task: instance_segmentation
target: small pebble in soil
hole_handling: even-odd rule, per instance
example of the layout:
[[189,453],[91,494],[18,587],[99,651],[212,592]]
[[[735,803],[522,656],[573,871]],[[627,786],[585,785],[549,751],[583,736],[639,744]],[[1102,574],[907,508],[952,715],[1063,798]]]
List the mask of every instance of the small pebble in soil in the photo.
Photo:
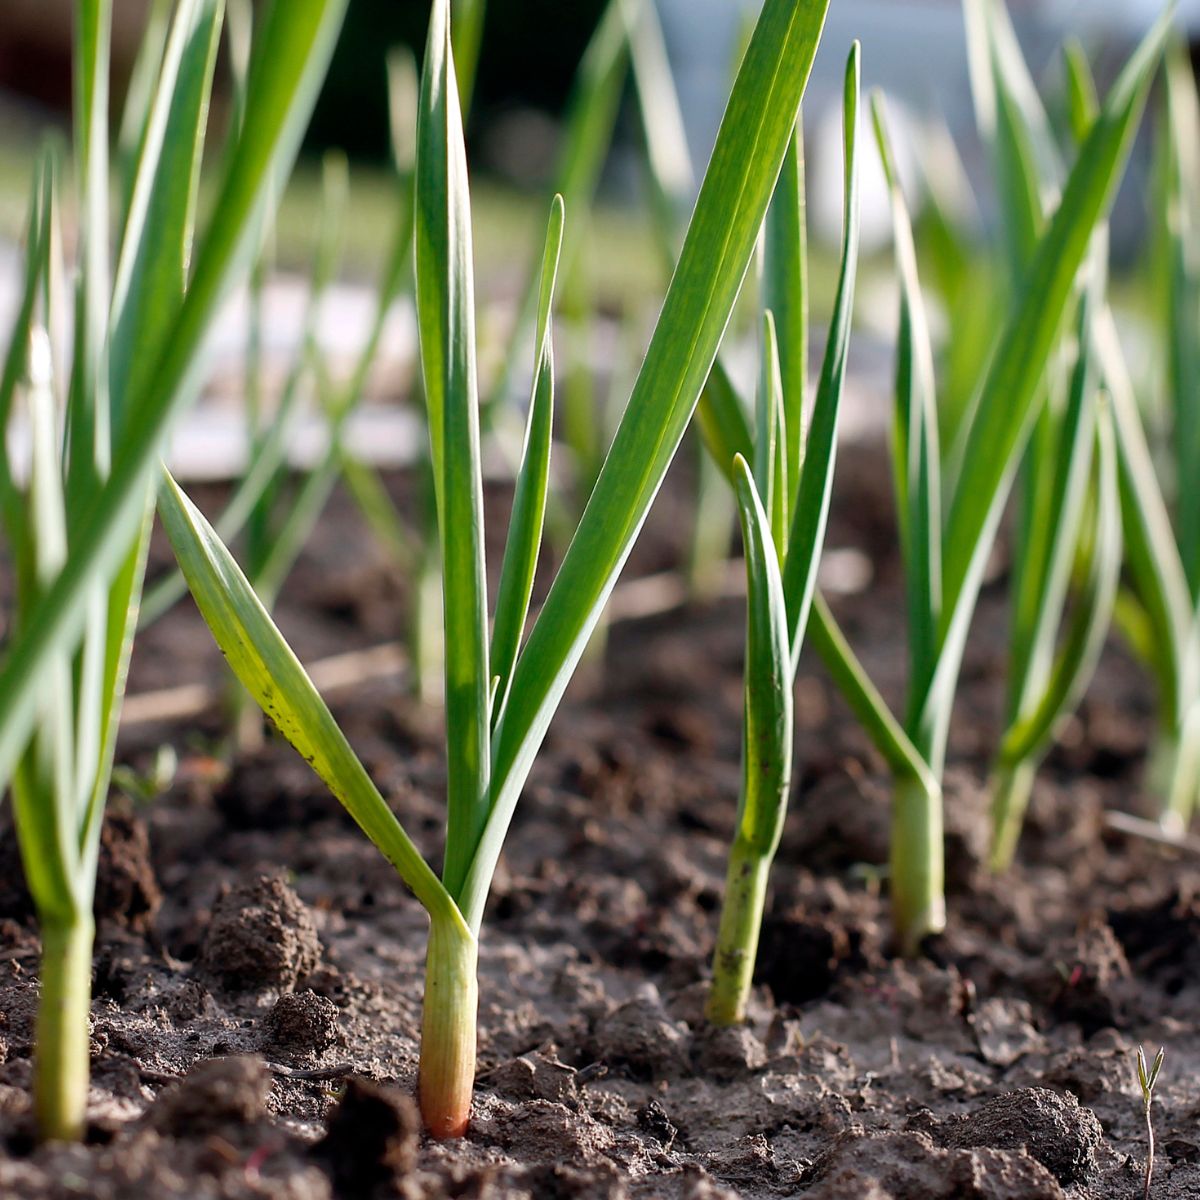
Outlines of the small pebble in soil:
[[342,1098],[329,1117],[326,1134],[313,1148],[313,1156],[324,1165],[334,1181],[337,1196],[365,1197],[409,1173],[415,1165],[421,1120],[413,1102],[401,1092],[358,1077],[351,1077],[346,1083]]
[[1097,1173],[1096,1153],[1103,1140],[1103,1129],[1093,1112],[1081,1105],[1071,1093],[1061,1095],[1044,1088],[1028,1087],[985,1100],[968,1116],[947,1121],[940,1128],[938,1140],[948,1147],[961,1148],[984,1147],[1007,1150],[1025,1150],[1042,1164],[1064,1185],[1085,1183]]
[[234,886],[218,898],[202,943],[198,966],[201,974],[233,993],[268,990],[291,991],[317,968],[322,954],[319,939],[309,910],[279,875],[268,875]]
[[280,995],[264,1021],[265,1042],[275,1054],[287,1059],[302,1058],[319,1054],[341,1042],[343,1037],[339,1024],[338,1008],[330,1000],[308,989]]
[[228,1133],[229,1127],[250,1125],[267,1117],[267,1100],[272,1081],[265,1063],[256,1056],[237,1056],[203,1060],[196,1064],[185,1078],[162,1093],[149,1111],[149,1122],[158,1131],[172,1135],[193,1137],[210,1133]]

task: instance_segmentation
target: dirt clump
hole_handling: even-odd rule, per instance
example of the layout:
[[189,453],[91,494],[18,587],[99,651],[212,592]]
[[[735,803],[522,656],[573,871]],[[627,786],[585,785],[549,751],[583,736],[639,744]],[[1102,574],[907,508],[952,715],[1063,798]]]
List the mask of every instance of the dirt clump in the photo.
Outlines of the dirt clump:
[[101,828],[94,908],[97,920],[109,920],[136,932],[146,932],[151,928],[162,902],[162,894],[153,867],[150,843],[146,823],[137,815],[120,805],[110,805]]
[[623,1004],[598,1022],[593,1039],[594,1058],[612,1068],[622,1069],[633,1079],[652,1079],[677,1078],[689,1071],[689,1062],[686,1037],[680,1026],[669,1017],[656,992],[647,990],[644,994]]
[[267,990],[290,991],[305,980],[319,965],[322,948],[310,913],[295,892],[277,875],[264,875],[226,890],[218,899],[202,943],[198,965],[201,974],[232,993]]
[[195,1065],[185,1078],[161,1094],[150,1111],[148,1119],[152,1128],[169,1135],[195,1137],[208,1133],[227,1132],[229,1127],[250,1126],[268,1117],[267,1100],[271,1085],[271,1077],[264,1062],[255,1056],[232,1056],[202,1060]]
[[313,1147],[313,1154],[333,1178],[338,1196],[368,1197],[411,1172],[415,1163],[420,1131],[420,1117],[413,1102],[400,1092],[362,1078],[351,1077],[346,1083],[342,1097],[330,1115],[325,1136]]
[[327,998],[307,989],[301,991],[283,994],[276,1001],[265,1021],[265,1044],[284,1059],[299,1059],[317,1055],[339,1044],[344,1040],[339,1025],[339,1013],[335,1004]]
[[987,1148],[998,1150],[1026,1151],[1046,1168],[1064,1185],[1087,1183],[1098,1170],[1096,1154],[1103,1140],[1103,1130],[1095,1115],[1070,1093],[1060,1094],[1041,1087],[1029,1087],[987,1099],[970,1115],[943,1123],[939,1139],[947,1147],[964,1149]]
[[808,1200],[959,1200],[1064,1200],[1065,1194],[1053,1175],[1037,1160],[1023,1151],[937,1147],[927,1134],[914,1131],[870,1135],[860,1128],[843,1134],[813,1168],[809,1176],[815,1185],[803,1193]]

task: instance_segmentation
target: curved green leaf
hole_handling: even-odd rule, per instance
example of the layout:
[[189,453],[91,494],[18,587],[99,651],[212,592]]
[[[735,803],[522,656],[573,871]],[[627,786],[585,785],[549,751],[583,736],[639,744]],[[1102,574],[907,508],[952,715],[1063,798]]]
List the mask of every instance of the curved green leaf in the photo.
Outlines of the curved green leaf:
[[747,626],[744,680],[743,753],[743,785],[738,816],[738,837],[758,854],[773,854],[779,841],[786,812],[792,764],[793,716],[793,681],[786,605],[770,521],[761,503],[752,473],[740,455],[734,462],[735,489],[742,528],[747,582]]
[[344,737],[318,692],[217,534],[165,470],[159,493],[159,514],[197,606],[236,676],[395,868],[432,916],[452,910],[453,901],[396,819]]

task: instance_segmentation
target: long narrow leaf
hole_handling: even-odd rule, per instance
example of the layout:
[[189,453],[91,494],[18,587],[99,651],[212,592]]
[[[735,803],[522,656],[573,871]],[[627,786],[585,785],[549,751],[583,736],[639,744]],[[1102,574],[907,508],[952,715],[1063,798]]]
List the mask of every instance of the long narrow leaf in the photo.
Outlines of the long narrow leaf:
[[219,537],[166,471],[159,492],[159,510],[168,538],[186,576],[191,593],[236,676],[334,793],[431,914],[448,911],[454,902],[407,836],[342,734],[317,691]]
[[896,261],[900,280],[900,310],[896,375],[896,401],[892,427],[892,442],[898,518],[906,587],[911,677],[922,678],[931,670],[936,652],[936,635],[941,609],[941,497],[940,458],[932,347],[918,272],[911,222],[888,136],[881,98],[875,95],[872,108],[875,131],[890,196]]
[[170,418],[192,397],[199,382],[200,349],[215,310],[233,283],[252,242],[253,231],[273,188],[290,167],[343,17],[347,0],[276,0],[266,14],[249,86],[253,101],[215,206],[207,237],[200,248],[189,293],[144,389],[129,405],[129,433],[118,450],[110,477],[79,505],[80,526],[67,563],[0,671],[0,779],[7,779],[28,738],[35,719],[38,676],[58,650],[78,642],[84,617],[79,601],[96,579],[110,578],[127,551],[140,520],[157,453]]
[[792,762],[793,716],[793,682],[786,604],[770,522],[759,497],[751,470],[739,455],[734,464],[737,500],[742,527],[747,581],[747,624],[743,732],[743,789],[739,804],[738,837],[760,854],[774,853],[783,828]]
[[763,284],[763,303],[774,315],[777,334],[784,421],[786,429],[787,506],[790,511],[796,500],[804,454],[808,358],[808,263],[803,122],[798,120],[779,178],[765,224]]
[[465,151],[450,36],[449,0],[434,0],[427,46],[418,123],[416,233],[416,265],[418,321],[442,552],[445,647],[445,686],[448,789],[448,814],[444,881],[451,894],[457,897],[487,817],[490,675],[488,664],[487,610],[478,412],[470,208]]
[[918,744],[928,744],[935,765],[943,757],[950,709],[946,693],[953,691],[971,614],[1020,450],[1036,414],[1035,401],[1073,289],[1075,279],[1096,227],[1111,201],[1130,146],[1151,77],[1170,27],[1165,18],[1149,33],[1122,72],[1078,157],[1053,220],[1040,242],[1015,309],[989,371],[970,434],[947,519],[944,546],[944,603],[940,636],[942,646],[935,675],[927,683],[920,681],[922,703]]
[[1116,451],[1110,415],[1105,411],[1096,426],[1096,486],[1095,507],[1085,579],[1061,649],[1037,705],[1006,732],[1001,748],[1001,758],[1016,764],[1036,753],[1050,740],[1059,721],[1074,708],[1091,678],[1111,622],[1121,563],[1121,524]]
[[182,299],[186,266],[190,255],[199,167],[206,129],[209,98],[223,11],[222,0],[191,0],[177,7],[135,172],[129,212],[115,278],[109,367],[112,383],[114,435],[119,436],[124,423],[123,406],[146,385],[146,379]]
[[497,731],[494,754],[491,816],[462,895],[464,917],[476,929],[505,833],[525,779],[554,712],[639,531],[689,421],[716,354],[753,250],[792,130],[825,18],[827,0],[767,0],[735,85],[672,283],[628,406],[582,520],[516,668],[507,709]]
[[793,664],[797,664],[812,601],[831,498],[841,401],[847,368],[857,272],[860,227],[858,157],[859,106],[861,74],[861,50],[855,42],[847,64],[844,89],[844,167],[843,242],[838,288],[809,431],[783,572],[784,589],[788,602]]
[[542,537],[548,491],[554,399],[554,364],[551,310],[563,237],[564,206],[562,196],[556,196],[552,205],[544,252],[536,329],[536,366],[521,465],[518,475],[499,583],[492,636],[491,667],[493,678],[498,681],[491,720],[494,728],[503,709],[528,613]]

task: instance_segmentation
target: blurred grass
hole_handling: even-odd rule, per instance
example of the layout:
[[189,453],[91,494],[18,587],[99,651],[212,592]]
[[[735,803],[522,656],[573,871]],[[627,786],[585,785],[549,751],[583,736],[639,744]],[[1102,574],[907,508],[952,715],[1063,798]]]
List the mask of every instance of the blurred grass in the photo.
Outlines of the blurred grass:
[[[634,312],[661,299],[666,285],[660,274],[661,257],[649,225],[634,202],[620,203],[602,197],[592,219],[584,250],[587,274],[597,306],[604,311]],[[472,181],[480,295],[492,302],[517,299],[541,246],[548,195],[532,194],[486,176]],[[391,235],[394,182],[388,170],[355,163],[351,175],[351,219],[346,225],[346,277],[364,283],[372,282]],[[278,215],[276,244],[278,263],[285,269],[305,271],[311,258],[320,205],[320,162],[309,158],[297,167]],[[0,240],[17,242],[23,230],[37,143],[0,138]],[[836,261],[818,248],[813,252],[813,311],[819,317],[829,311],[836,282]],[[211,191],[211,173],[202,192],[201,205]]]
[[[476,247],[482,288],[489,298],[502,298],[518,291],[540,246],[549,196],[530,195],[487,178],[473,181]],[[605,306],[642,302],[664,289],[658,274],[659,257],[649,229],[632,208],[606,203],[596,212],[588,242],[588,268],[600,300]],[[391,233],[395,186],[388,170],[354,164],[351,182],[351,214],[346,231],[346,273],[352,279],[370,281],[376,272]],[[304,271],[311,257],[321,202],[320,162],[306,159],[296,170],[280,210],[276,230],[277,257],[281,267]],[[17,242],[24,226],[36,152],[35,143],[0,139],[0,239]],[[204,204],[213,182],[209,174],[200,202]]]
[[[474,226],[480,295],[490,303],[516,302],[526,281],[526,273],[540,253],[548,196],[521,191],[489,176],[473,180]],[[601,196],[585,246],[587,273],[597,308],[607,312],[637,313],[657,304],[665,290],[658,249],[651,228],[634,202],[619,203]],[[372,284],[390,239],[395,184],[388,170],[355,163],[351,172],[351,215],[346,228],[345,276],[356,282]],[[310,158],[300,163],[291,181],[277,222],[277,257],[281,268],[305,272],[312,255],[321,197],[319,161]],[[0,138],[0,242],[17,242],[24,226],[37,143]],[[815,241],[811,248],[812,319],[821,324],[829,315],[836,286],[835,254]],[[1117,274],[1112,282],[1115,303],[1120,310],[1150,321],[1154,303],[1145,271]],[[860,307],[879,298],[879,287],[890,291],[892,280],[887,253],[866,256],[860,266]]]

